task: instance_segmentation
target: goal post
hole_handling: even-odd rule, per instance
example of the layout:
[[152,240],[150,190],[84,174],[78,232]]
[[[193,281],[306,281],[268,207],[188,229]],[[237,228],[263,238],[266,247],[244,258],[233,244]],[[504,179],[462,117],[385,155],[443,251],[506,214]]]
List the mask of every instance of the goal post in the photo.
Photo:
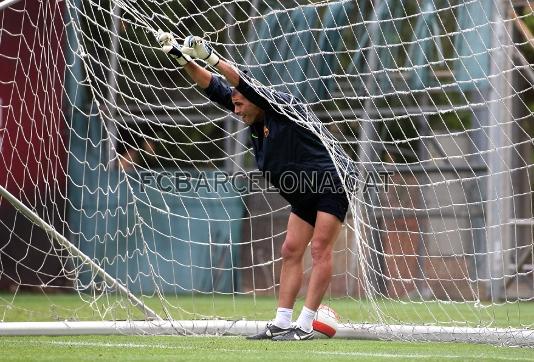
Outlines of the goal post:
[[[159,48],[153,33],[159,29],[172,32],[180,42],[189,34],[203,36],[219,53],[266,87],[293,94],[305,105],[305,112],[266,93],[273,107],[316,135],[328,150],[349,197],[349,212],[334,248],[332,281],[324,299],[341,317],[337,338],[483,342],[507,345],[533,345],[534,249],[532,86],[534,79],[531,39],[534,10],[529,2],[493,0],[260,1],[203,2],[189,1],[172,2],[116,0],[91,1],[36,1],[0,1],[0,171],[0,229],[0,335],[114,334],[245,335],[254,333],[275,315],[282,252],[290,206],[258,174],[247,127],[235,116],[211,101]],[[304,262],[304,281],[310,277],[311,260],[308,251]],[[303,304],[304,287],[299,294],[296,309]]]

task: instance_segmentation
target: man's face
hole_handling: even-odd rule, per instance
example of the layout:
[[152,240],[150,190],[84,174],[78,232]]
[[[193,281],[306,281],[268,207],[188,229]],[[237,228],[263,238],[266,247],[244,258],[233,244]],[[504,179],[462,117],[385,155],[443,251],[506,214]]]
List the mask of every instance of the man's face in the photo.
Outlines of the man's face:
[[251,102],[245,97],[241,93],[234,91],[232,95],[232,101],[234,105],[234,113],[239,116],[247,125],[251,125],[257,121],[262,119],[264,115],[264,111]]

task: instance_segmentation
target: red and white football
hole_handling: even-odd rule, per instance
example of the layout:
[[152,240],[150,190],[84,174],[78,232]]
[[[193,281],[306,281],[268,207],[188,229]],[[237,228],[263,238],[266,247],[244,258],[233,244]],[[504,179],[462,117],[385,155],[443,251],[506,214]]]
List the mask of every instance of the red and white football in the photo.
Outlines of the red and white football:
[[331,308],[325,305],[320,305],[316,313],[316,316],[314,320],[312,325],[314,330],[325,335],[330,338],[331,338],[336,334],[338,326],[338,316],[336,312]]

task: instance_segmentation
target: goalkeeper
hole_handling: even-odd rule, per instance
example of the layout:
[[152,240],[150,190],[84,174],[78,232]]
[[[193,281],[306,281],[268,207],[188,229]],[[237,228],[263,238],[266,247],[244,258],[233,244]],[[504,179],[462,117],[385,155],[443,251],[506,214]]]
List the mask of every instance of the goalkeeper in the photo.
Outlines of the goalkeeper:
[[[264,330],[248,339],[305,340],[313,338],[312,321],[331,280],[333,245],[340,231],[348,206],[348,201],[329,153],[319,138],[310,131],[291,120],[304,118],[316,120],[314,126],[321,127],[317,119],[308,110],[306,106],[290,95],[259,85],[232,65],[220,58],[204,40],[198,37],[188,36],[181,47],[171,34],[159,31],[157,37],[163,51],[173,57],[195,83],[204,90],[208,97],[239,116],[249,127],[251,139],[257,165],[268,181],[280,190],[280,194],[291,204],[286,236],[281,250],[282,260],[278,305],[275,319],[267,324]],[[313,265],[303,308],[295,323],[292,323],[293,307],[303,279],[303,257],[307,246],[310,242]],[[195,59],[203,60],[225,77],[229,85],[220,78],[197,63]],[[292,172],[292,180],[297,182],[297,187],[286,188],[283,179]],[[320,180],[312,183],[302,182],[303,176],[311,180]]]

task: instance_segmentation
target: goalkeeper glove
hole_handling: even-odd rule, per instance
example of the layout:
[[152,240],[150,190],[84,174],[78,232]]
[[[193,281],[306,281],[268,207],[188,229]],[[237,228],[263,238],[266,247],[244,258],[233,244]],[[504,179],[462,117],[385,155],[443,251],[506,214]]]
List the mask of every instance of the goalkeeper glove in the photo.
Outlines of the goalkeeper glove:
[[195,58],[203,60],[207,63],[212,66],[216,66],[219,62],[220,58],[206,42],[206,41],[199,37],[191,35],[185,38],[183,47],[182,48],[182,52]]
[[188,55],[183,53],[181,48],[176,41],[171,33],[165,32],[164,33],[161,29],[157,31],[156,37],[160,45],[162,50],[169,55],[176,59],[179,65],[182,66],[186,65],[187,63],[191,61],[191,57]]

